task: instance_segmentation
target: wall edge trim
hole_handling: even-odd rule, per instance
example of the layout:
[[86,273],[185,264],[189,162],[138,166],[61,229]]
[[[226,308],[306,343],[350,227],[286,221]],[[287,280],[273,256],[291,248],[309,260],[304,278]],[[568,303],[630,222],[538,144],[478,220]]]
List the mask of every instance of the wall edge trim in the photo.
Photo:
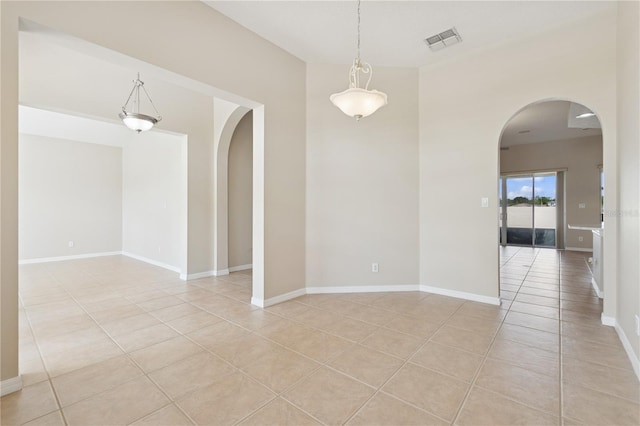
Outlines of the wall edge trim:
[[17,391],[23,389],[23,385],[22,380],[20,375],[9,379],[4,380],[0,382],[0,396],[4,396]]
[[[603,314],[602,319],[603,325],[609,325],[614,327],[629,359],[632,365],[635,375],[640,382],[640,361],[637,357],[633,350],[632,346],[626,335],[626,334],[616,319],[612,317],[606,317]],[[613,321],[613,324],[605,324],[605,318],[609,321]]]
[[161,262],[148,258],[125,251],[119,253],[127,257],[147,263],[156,266],[179,273],[182,271],[178,267]]
[[26,259],[19,260],[18,265],[30,264],[44,263],[70,260],[83,259],[97,257],[111,256],[123,254],[121,251],[114,251],[112,252],[102,252],[82,254],[77,255],[61,256],[40,258]]
[[501,299],[498,297],[494,297],[479,295],[477,294],[453,290],[430,286],[422,285],[420,287],[420,291],[430,293],[452,297],[460,299],[468,300],[488,304],[500,306],[501,304]]
[[383,285],[381,286],[341,286],[319,287],[306,287],[307,294],[325,294],[354,293],[388,292],[420,291],[419,285]]
[[245,270],[252,269],[253,265],[251,264],[244,264],[246,265],[241,265],[230,267],[228,268],[228,272],[236,272]]

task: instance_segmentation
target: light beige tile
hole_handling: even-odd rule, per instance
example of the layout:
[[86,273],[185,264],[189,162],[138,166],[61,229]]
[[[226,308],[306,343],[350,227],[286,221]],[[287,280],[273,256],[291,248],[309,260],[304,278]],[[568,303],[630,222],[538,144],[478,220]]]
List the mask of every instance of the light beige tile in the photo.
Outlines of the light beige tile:
[[0,423],[4,425],[19,425],[38,418],[45,415],[58,410],[59,408],[49,382],[44,382],[25,387],[19,391],[3,396],[0,401],[1,410],[0,415]]
[[459,407],[463,400],[468,387],[466,383],[430,370],[411,364],[406,364],[381,390],[448,421],[452,421]]
[[97,312],[91,314],[91,316],[98,324],[102,324],[108,322],[119,320],[129,316],[136,315],[144,313],[142,309],[136,305],[132,303],[133,304],[126,305]]
[[445,325],[432,337],[432,341],[478,354],[484,354],[490,346],[492,336],[480,335],[474,332],[469,331]]
[[346,424],[352,426],[378,426],[401,425],[448,425],[449,423],[430,414],[425,411],[418,409],[399,400],[383,393],[378,393]]
[[143,313],[111,321],[102,323],[101,326],[105,332],[114,337],[124,334],[127,334],[137,330],[153,326],[161,323],[158,319],[147,313]]
[[551,333],[559,334],[559,321],[554,319],[512,311],[510,311],[505,318],[505,323],[517,325]]
[[328,363],[328,365],[336,369],[373,387],[378,388],[388,380],[404,363],[401,359],[358,345],[356,345]]
[[130,356],[144,371],[148,373],[156,370],[188,357],[205,352],[202,348],[189,340],[183,336],[179,336],[160,343],[155,344],[131,353]]
[[481,425],[530,425],[534,426],[551,425],[559,425],[559,419],[553,415],[542,412],[498,395],[490,391],[474,387],[471,391],[455,423],[458,425],[468,425],[472,426]]
[[243,367],[263,357],[270,352],[271,352],[281,347],[259,335],[248,333],[225,341],[224,345],[213,346],[210,350],[214,353],[237,367]]
[[628,357],[624,349],[621,344],[618,346],[604,345],[588,341],[574,339],[567,337],[562,337],[562,349],[565,359],[576,359],[612,367],[631,370],[632,366]]
[[475,317],[471,317],[457,312],[446,321],[446,325],[469,331],[486,336],[493,336],[501,324],[501,320],[489,320]]
[[382,326],[390,321],[398,315],[396,312],[373,308],[368,306],[362,305],[354,304],[354,308],[347,313],[346,316],[372,324]]
[[523,303],[516,300],[512,304],[510,308],[513,311],[533,315],[535,315],[552,319],[558,320],[560,316],[559,310],[558,308],[539,305],[532,304],[528,303]]
[[572,338],[578,340],[588,341],[600,344],[620,347],[621,343],[620,339],[614,327],[605,326],[601,324],[594,326],[577,323],[567,322],[561,322],[563,337]]
[[554,297],[537,296],[532,294],[527,294],[520,291],[515,299],[516,302],[529,303],[536,305],[547,306],[551,308],[558,308],[560,305],[560,301],[558,298],[559,292],[550,291],[550,293],[555,293]]
[[60,410],[53,412],[38,418],[30,421],[24,424],[26,426],[65,426],[65,423],[62,414]]
[[166,295],[165,296],[142,302],[137,303],[137,305],[147,312],[154,311],[165,308],[182,304],[184,303],[184,301],[174,296]]
[[172,320],[200,312],[202,312],[202,310],[188,303],[182,303],[182,299],[180,302],[181,303],[148,312],[156,318],[165,323]]
[[199,310],[199,312],[194,313],[167,321],[166,324],[180,333],[185,334],[191,333],[195,331],[223,321],[222,319],[210,313]]
[[326,368],[322,368],[299,383],[293,388],[284,394],[284,398],[326,424],[341,424],[348,420],[365,401],[374,394],[374,389],[332,370]]
[[598,425],[636,425],[640,424],[640,405],[635,403],[586,388],[580,386],[565,384],[563,388],[563,411],[566,416],[589,424]]
[[153,326],[148,327],[133,331],[133,332],[114,337],[114,339],[119,346],[126,352],[132,352],[152,345],[178,336],[177,332],[163,324],[158,324]]
[[423,339],[427,339],[433,335],[442,324],[438,322],[430,322],[421,320],[414,317],[402,315],[399,315],[385,324],[385,328],[398,332],[411,335]]
[[247,416],[275,397],[268,389],[240,373],[236,372],[219,378],[206,387],[192,393],[177,401],[177,405],[183,410],[198,424],[229,425],[233,424]]
[[292,340],[288,339],[288,343],[284,345],[306,356],[319,362],[326,362],[353,346],[353,342],[319,331],[309,330],[304,332],[300,337]]
[[372,333],[372,334],[361,342],[362,345],[376,350],[385,352],[394,356],[405,359],[411,356],[423,343],[422,339],[381,328]]
[[557,334],[545,332],[529,328],[504,323],[497,334],[496,339],[501,338],[511,341],[515,341],[526,345],[536,347],[545,350],[555,352],[559,352],[559,335]]
[[409,360],[412,362],[419,365],[457,378],[469,382],[472,380],[482,361],[482,356],[433,342],[429,342],[424,346]]
[[149,414],[170,402],[164,395],[148,378],[143,376],[125,383],[112,389],[62,409],[69,425],[95,425],[99,424],[120,425],[128,424]]
[[189,426],[194,424],[174,405],[172,404],[166,406],[155,412],[131,424],[133,425],[142,426],[142,425],[155,426]]
[[502,320],[507,313],[503,310],[502,310],[500,306],[496,306],[482,303],[468,301],[461,305],[460,308],[455,312],[463,315],[485,319],[490,320]]
[[626,399],[632,402],[640,403],[640,384],[633,371],[608,367],[597,364],[585,362],[575,359],[565,359],[563,365],[563,378],[564,382],[572,385],[576,385],[612,395],[617,397]]
[[493,391],[532,407],[554,414],[559,413],[559,382],[556,378],[541,374],[503,362],[491,360],[486,360],[475,382],[477,386]]
[[39,340],[39,344],[45,366],[50,376],[53,377],[93,364],[109,359],[122,354],[120,348],[100,329],[96,327],[65,334],[46,339]]
[[235,369],[214,355],[205,352],[186,358],[154,372],[149,374],[149,377],[156,383],[174,400],[192,391],[209,385],[219,378],[233,372]]
[[51,379],[61,405],[65,407],[82,400],[112,388],[144,374],[129,358],[123,355],[61,375]]
[[311,417],[294,406],[281,398],[277,398],[264,407],[260,409],[248,418],[240,423],[241,426],[271,426],[275,425],[306,426],[323,425]]
[[340,317],[339,320],[323,328],[326,332],[351,341],[358,342],[362,340],[378,329],[378,326],[350,318],[346,317]]
[[266,354],[251,364],[242,368],[245,372],[259,381],[271,389],[275,392],[280,393],[304,377],[310,374],[321,365],[307,358],[285,349],[280,349]]
[[96,324],[91,317],[83,313],[53,319],[46,321],[38,322],[33,324],[32,328],[34,336],[40,339],[57,336],[64,334],[89,328],[95,328]]
[[549,351],[532,346],[513,341],[506,340],[499,336],[494,342],[488,354],[489,358],[506,362],[513,365],[525,368],[538,373],[548,375],[555,378],[559,377],[559,372],[560,368],[559,363],[560,355],[556,352]]
[[251,332],[247,330],[232,324],[226,321],[222,321],[188,334],[188,337],[208,349],[216,347],[222,347],[228,342],[247,335]]

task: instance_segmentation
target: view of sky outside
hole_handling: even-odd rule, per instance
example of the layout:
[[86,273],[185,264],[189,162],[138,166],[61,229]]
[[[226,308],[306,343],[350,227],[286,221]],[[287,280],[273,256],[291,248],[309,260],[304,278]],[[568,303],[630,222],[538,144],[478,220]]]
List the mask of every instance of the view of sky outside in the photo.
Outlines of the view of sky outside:
[[556,176],[555,175],[535,176],[535,185],[533,183],[531,177],[509,177],[507,180],[507,198],[512,200],[517,197],[524,197],[531,199],[533,195],[533,190],[535,186],[535,196],[544,197],[555,199],[556,195]]

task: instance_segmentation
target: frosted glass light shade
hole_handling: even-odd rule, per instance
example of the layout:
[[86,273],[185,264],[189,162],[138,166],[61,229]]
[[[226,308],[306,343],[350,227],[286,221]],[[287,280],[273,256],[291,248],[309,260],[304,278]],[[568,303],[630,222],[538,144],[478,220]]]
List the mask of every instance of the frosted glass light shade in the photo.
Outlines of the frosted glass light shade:
[[139,133],[143,131],[147,131],[151,129],[158,121],[158,119],[144,114],[136,113],[123,112],[119,114],[119,115],[126,127],[136,131]]
[[363,88],[352,87],[342,92],[333,94],[330,97],[331,102],[343,112],[347,115],[355,118],[358,120],[363,117],[366,117],[372,114],[387,103],[387,94],[374,90],[367,90]]

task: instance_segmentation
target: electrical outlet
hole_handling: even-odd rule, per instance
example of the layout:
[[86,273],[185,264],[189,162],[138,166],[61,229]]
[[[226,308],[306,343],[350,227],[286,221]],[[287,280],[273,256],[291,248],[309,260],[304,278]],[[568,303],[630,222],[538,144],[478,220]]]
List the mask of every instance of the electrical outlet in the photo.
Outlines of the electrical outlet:
[[487,197],[482,197],[481,200],[481,207],[485,208],[488,207],[489,207],[489,198]]
[[640,337],[640,316],[636,315],[635,316],[635,329],[636,335]]
[[584,239],[583,236],[579,236],[578,239],[579,242],[583,242]]
[[578,208],[582,209],[586,208],[586,204],[584,203],[579,203],[578,206]]
[[374,273],[378,273],[379,271],[379,264],[377,262],[373,262],[372,265],[371,271]]
[[74,241],[70,241],[69,240],[68,245],[69,248],[73,248],[74,246]]

